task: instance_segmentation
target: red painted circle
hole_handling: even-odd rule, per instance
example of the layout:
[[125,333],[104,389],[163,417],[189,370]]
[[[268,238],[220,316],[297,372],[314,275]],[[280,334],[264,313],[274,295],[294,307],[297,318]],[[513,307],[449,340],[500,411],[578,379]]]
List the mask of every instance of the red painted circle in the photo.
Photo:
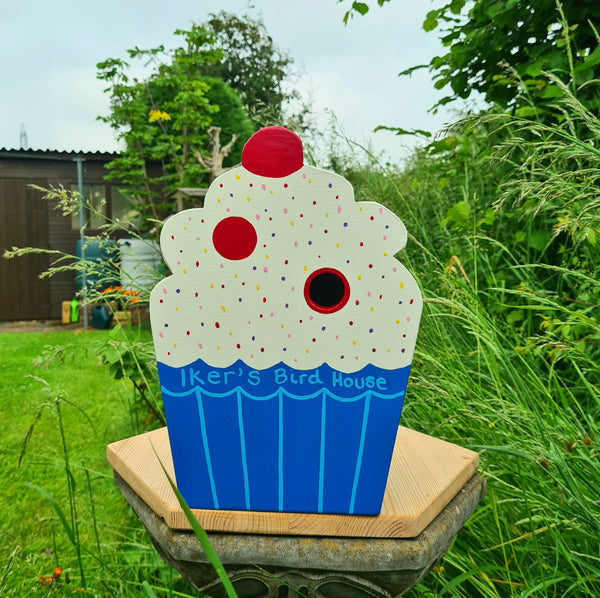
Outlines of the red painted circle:
[[233,216],[226,218],[217,224],[213,232],[213,244],[218,253],[225,258],[231,260],[241,260],[251,255],[255,248],[257,243],[257,235],[254,227],[249,221],[241,217]]
[[303,165],[303,152],[301,139],[294,133],[284,127],[272,126],[261,129],[250,138],[245,145],[242,152],[242,166],[253,174],[273,178],[285,177],[299,170]]
[[342,309],[348,301],[350,296],[350,286],[345,276],[338,270],[331,268],[321,268],[311,273],[305,282],[304,291],[305,300],[312,309],[320,313],[333,313]]

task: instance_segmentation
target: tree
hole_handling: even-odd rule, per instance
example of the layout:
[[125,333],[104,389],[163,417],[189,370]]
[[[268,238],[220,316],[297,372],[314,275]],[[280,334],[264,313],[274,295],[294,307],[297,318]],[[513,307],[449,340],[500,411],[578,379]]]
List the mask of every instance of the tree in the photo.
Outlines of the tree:
[[[534,103],[538,111],[551,109],[553,100],[563,94],[543,73],[551,73],[574,90],[595,78],[600,72],[600,55],[599,38],[594,26],[600,18],[600,4],[594,2],[542,0],[519,2],[512,0],[477,0],[469,9],[465,19],[458,18],[465,5],[464,0],[454,0],[442,8],[429,12],[423,25],[426,31],[434,30],[443,22],[442,43],[450,50],[443,56],[433,58],[428,66],[434,74],[435,88],[442,89],[449,85],[453,93],[440,100],[440,106],[457,98],[467,98],[474,91],[480,91],[487,101],[505,108],[527,111],[527,104]],[[590,86],[580,99],[587,100],[589,108],[599,108],[597,92]]]
[[98,78],[109,84],[105,90],[110,96],[111,114],[98,118],[114,128],[124,147],[118,158],[109,163],[110,178],[120,179],[135,198],[135,203],[155,218],[160,218],[174,209],[173,191],[179,187],[203,185],[222,167],[227,167],[239,162],[243,145],[255,130],[244,104],[254,111],[269,114],[270,124],[281,123],[283,102],[294,95],[283,91],[282,85],[292,59],[276,48],[262,21],[221,12],[199,26],[195,24],[188,30],[174,31],[185,43],[169,51],[163,46],[147,50],[136,48],[128,50],[129,59],[147,65],[145,76],[131,76],[132,65],[124,60],[111,58],[98,64]]
[[[428,68],[433,75],[434,84],[437,89],[451,88],[451,93],[440,100],[433,109],[457,99],[467,99],[474,90],[482,93],[487,102],[528,115],[534,104],[537,113],[552,112],[554,99],[562,95],[562,91],[544,73],[551,73],[574,90],[580,88],[579,98],[590,109],[599,110],[600,98],[595,87],[585,84],[600,76],[600,39],[597,29],[600,18],[600,3],[577,0],[495,0],[475,0],[466,4],[465,0],[453,0],[442,7],[428,12],[423,25],[425,31],[440,30],[442,44],[448,49],[446,54],[434,57],[428,64],[415,66],[404,71],[400,75],[409,74],[417,69]],[[354,13],[364,14],[369,6],[354,2],[345,18]],[[390,0],[378,0],[379,6]]]
[[[217,125],[228,134],[236,133],[241,144],[252,134],[253,128],[237,94],[224,81],[201,76],[204,69],[224,58],[222,51],[214,46],[214,37],[202,26],[195,25],[188,31],[177,30],[175,34],[183,37],[185,44],[173,50],[165,50],[164,46],[148,50],[136,48],[128,51],[130,59],[142,60],[150,64],[150,73],[144,78],[130,77],[131,64],[119,59],[110,59],[98,64],[98,78],[109,83],[105,91],[110,94],[111,110],[109,116],[98,117],[116,130],[118,139],[124,141],[124,149],[117,158],[108,164],[109,178],[118,178],[128,187],[142,211],[149,212],[155,219],[173,211],[172,191],[181,186],[198,186],[207,171],[196,158],[196,152],[205,153],[209,151],[208,127]],[[238,160],[242,147],[237,147]]]
[[[238,164],[241,160],[241,154],[244,144],[254,132],[254,127],[237,92],[227,83],[221,79],[213,77],[205,77],[201,80],[208,82],[210,86],[206,94],[211,104],[219,106],[219,111],[211,116],[211,126],[220,128],[220,141],[227,145],[234,135],[238,136],[223,161],[223,166],[230,167]],[[214,150],[213,136],[207,131],[210,141],[210,150]]]
[[222,52],[223,59],[204,66],[203,73],[208,76],[221,78],[238,92],[247,110],[252,113],[267,107],[274,118],[281,118],[282,104],[294,94],[284,91],[282,84],[289,75],[292,59],[285,53],[276,47],[262,21],[248,17],[240,18],[233,14],[222,11],[216,14],[212,14],[204,26],[214,39],[214,47]]

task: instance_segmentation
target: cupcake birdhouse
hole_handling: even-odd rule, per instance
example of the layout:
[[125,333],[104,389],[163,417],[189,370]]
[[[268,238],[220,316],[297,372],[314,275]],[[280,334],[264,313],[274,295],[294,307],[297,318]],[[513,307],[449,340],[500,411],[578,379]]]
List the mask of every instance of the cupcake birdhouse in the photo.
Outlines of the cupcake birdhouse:
[[150,316],[177,485],[189,505],[194,508],[376,515],[380,511],[423,306],[416,281],[394,255],[406,245],[407,231],[399,218],[383,206],[372,202],[355,202],[351,184],[338,174],[304,165],[301,139],[282,127],[268,127],[257,132],[244,146],[242,164],[216,179],[207,192],[204,208],[183,211],[168,219],[161,232],[161,251],[172,274],[154,287],[150,301]]

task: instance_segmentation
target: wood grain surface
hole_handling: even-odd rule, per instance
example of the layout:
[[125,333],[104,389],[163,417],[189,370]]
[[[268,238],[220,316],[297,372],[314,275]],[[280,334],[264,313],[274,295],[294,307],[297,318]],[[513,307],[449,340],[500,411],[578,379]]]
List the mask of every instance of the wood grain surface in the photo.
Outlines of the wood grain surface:
[[[193,513],[205,530],[238,533],[349,537],[404,538],[417,536],[443,509],[478,469],[478,453],[403,427],[399,428],[381,512],[379,516],[368,516],[192,509]],[[191,529],[160,465],[156,455],[174,480],[174,473],[167,428],[157,430],[110,444],[107,448],[107,459],[114,469],[161,518],[173,529]]]

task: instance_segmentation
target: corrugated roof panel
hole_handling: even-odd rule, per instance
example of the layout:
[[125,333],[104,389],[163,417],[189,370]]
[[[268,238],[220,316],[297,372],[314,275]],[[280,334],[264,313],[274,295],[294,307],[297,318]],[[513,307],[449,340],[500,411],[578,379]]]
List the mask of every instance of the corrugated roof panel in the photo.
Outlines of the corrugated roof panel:
[[70,157],[75,158],[80,155],[83,157],[93,157],[100,158],[105,157],[107,158],[119,156],[119,152],[93,151],[95,152],[86,151],[70,150],[70,151],[46,149],[17,149],[0,147],[0,156],[7,157],[29,157],[27,156],[36,157]]

